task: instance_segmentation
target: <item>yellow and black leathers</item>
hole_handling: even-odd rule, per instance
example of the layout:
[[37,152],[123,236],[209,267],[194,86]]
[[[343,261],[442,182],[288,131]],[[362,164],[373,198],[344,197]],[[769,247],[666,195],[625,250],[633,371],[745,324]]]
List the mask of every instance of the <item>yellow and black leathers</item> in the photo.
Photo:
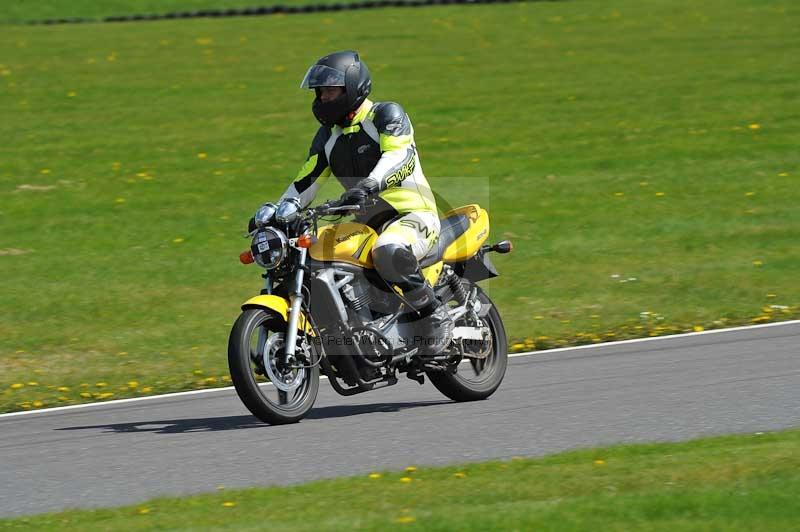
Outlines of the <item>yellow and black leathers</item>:
[[414,141],[413,128],[409,118],[399,104],[390,102],[375,103],[367,99],[344,125],[336,125],[332,128],[320,127],[312,142],[308,157],[294,182],[286,191],[282,198],[299,197],[302,207],[310,204],[320,187],[330,175],[334,175],[346,190],[354,187],[364,178],[374,179],[378,189],[378,202],[357,220],[380,231],[383,224],[403,214],[422,211],[436,213],[436,204],[428,183],[423,173]]
[[[422,170],[414,141],[413,127],[408,116],[399,104],[391,102],[373,102],[368,99],[343,123],[330,128],[320,127],[312,142],[307,161],[282,198],[297,197],[303,207],[311,203],[320,187],[330,175],[334,175],[346,190],[361,186],[366,178],[377,192],[377,203],[356,219],[381,233],[371,251],[375,268],[382,278],[400,288],[407,302],[423,315],[435,314],[424,322],[428,329],[446,320],[436,312],[438,305],[431,286],[425,280],[418,262],[433,246],[439,234],[440,225],[434,197]],[[435,335],[432,330],[423,332],[424,336]]]

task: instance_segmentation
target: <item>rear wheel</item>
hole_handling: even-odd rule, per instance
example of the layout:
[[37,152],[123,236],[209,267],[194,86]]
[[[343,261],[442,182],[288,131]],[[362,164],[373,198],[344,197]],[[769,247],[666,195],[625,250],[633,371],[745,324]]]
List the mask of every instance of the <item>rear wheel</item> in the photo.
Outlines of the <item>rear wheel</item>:
[[[477,289],[477,297],[482,305],[490,305],[489,311],[480,318],[482,326],[488,327],[490,334],[480,348],[468,351],[472,356],[464,356],[460,363],[454,368],[454,372],[443,371],[429,372],[428,377],[438,390],[451,399],[461,402],[485,399],[492,395],[500,385],[504,377],[507,365],[508,348],[506,335],[502,320],[496,308],[480,287],[471,283],[466,289]],[[467,325],[462,318],[455,323],[456,327]]]
[[[318,357],[314,346],[305,341],[298,343],[296,362],[290,368],[283,364],[284,336],[287,322],[261,309],[247,309],[237,319],[230,334],[228,352],[229,369],[233,383],[239,397],[251,413],[264,422],[272,424],[294,423],[304,418],[314,404],[319,389],[319,374]],[[300,368],[295,366],[308,366]]]

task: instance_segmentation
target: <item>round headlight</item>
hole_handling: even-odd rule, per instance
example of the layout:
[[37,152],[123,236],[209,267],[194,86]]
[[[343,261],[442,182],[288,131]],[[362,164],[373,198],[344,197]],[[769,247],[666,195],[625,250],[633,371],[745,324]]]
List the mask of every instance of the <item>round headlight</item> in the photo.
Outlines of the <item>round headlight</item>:
[[279,266],[287,255],[288,249],[288,240],[284,233],[274,228],[263,228],[256,233],[251,244],[251,251],[256,262],[261,266],[267,269],[273,269]]

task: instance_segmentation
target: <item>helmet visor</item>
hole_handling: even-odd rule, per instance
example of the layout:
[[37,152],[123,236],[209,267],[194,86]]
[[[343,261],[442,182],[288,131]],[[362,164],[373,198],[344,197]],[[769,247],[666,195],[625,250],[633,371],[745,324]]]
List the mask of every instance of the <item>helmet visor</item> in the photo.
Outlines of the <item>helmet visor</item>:
[[322,87],[334,86],[345,87],[345,73],[325,65],[314,64],[307,72],[301,84],[300,88],[311,89]]

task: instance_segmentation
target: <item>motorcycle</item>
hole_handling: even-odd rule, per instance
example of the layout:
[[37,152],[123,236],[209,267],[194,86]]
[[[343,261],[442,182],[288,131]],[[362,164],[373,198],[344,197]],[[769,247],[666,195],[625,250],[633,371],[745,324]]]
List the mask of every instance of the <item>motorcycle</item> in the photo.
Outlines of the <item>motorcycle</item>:
[[[252,224],[247,237],[252,239],[250,248],[239,256],[243,264],[258,263],[264,270],[265,285],[260,294],[246,301],[230,333],[228,352],[230,374],[239,398],[254,416],[269,424],[295,423],[308,414],[318,396],[320,373],[325,375],[333,389],[341,395],[348,396],[396,384],[401,373],[423,385],[426,375],[439,391],[454,401],[470,401],[488,398],[501,384],[507,365],[507,337],[499,312],[478,282],[499,275],[489,259],[490,252],[507,253],[513,249],[509,240],[486,246],[489,229],[489,214],[476,203],[449,211],[442,217],[440,236],[430,252],[419,262],[422,271],[453,319],[452,337],[440,339],[448,346],[436,356],[421,350],[416,327],[420,318],[403,299],[401,289],[382,280],[373,267],[370,251],[379,234],[367,225],[352,221],[340,222],[345,215],[363,212],[364,206],[343,205],[340,201],[329,201],[312,208],[301,208],[299,201],[289,199],[277,205],[266,203],[259,211],[260,224]],[[320,227],[319,221],[339,222]]]

